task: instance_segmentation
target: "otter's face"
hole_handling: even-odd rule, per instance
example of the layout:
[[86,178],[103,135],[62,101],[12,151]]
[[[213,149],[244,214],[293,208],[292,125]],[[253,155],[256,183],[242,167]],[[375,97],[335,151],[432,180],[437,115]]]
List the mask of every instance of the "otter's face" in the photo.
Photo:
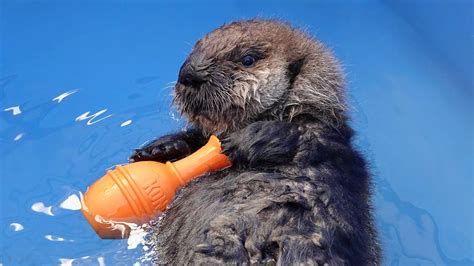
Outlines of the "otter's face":
[[180,111],[192,123],[211,133],[217,134],[224,133],[238,129],[257,119],[260,115],[278,102],[284,95],[290,85],[291,78],[287,56],[288,49],[282,46],[282,37],[287,39],[292,30],[279,24],[275,25],[248,21],[226,25],[212,32],[196,43],[192,51],[180,69],[178,82],[175,88],[175,97],[174,101]]

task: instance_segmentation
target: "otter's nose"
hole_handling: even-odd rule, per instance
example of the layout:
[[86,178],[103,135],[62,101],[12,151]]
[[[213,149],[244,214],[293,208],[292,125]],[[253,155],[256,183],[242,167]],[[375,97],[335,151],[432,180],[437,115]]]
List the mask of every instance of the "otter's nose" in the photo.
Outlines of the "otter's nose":
[[185,63],[182,67],[179,73],[178,82],[186,86],[188,86],[192,87],[196,89],[199,89],[201,85],[205,82],[205,75],[202,73],[196,70],[193,66],[188,63]]

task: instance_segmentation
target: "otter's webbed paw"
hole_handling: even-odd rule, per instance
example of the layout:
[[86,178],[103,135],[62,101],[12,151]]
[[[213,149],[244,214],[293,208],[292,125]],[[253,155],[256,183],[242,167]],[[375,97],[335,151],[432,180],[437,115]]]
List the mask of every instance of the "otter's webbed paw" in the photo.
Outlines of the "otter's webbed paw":
[[298,141],[300,134],[296,127],[290,123],[279,121],[260,121],[251,124],[243,129],[231,134],[226,138],[222,140],[223,151],[231,160],[236,167],[248,167],[252,168],[269,166],[277,164],[285,164],[291,162],[298,148]]
[[205,139],[200,132],[193,130],[194,131],[183,132],[172,135],[168,135],[161,137],[146,144],[145,146],[135,150],[129,158],[129,162],[148,161],[159,161],[157,162],[175,161],[185,157],[196,150],[205,143]]

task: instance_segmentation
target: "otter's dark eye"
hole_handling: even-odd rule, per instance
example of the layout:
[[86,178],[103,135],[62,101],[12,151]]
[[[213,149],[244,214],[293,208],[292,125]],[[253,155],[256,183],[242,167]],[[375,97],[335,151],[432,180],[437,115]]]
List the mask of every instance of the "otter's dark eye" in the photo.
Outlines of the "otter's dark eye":
[[253,56],[249,55],[245,55],[247,56],[244,56],[241,60],[242,65],[246,67],[250,67],[254,65],[256,60]]

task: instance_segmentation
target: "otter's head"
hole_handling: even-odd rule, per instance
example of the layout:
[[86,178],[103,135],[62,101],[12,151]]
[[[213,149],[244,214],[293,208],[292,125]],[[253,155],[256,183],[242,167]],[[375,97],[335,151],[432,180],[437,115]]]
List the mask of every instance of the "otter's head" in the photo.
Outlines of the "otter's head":
[[301,115],[309,116],[334,126],[338,125],[345,119],[341,76],[338,65],[332,56],[320,43],[298,30],[278,21],[260,20],[251,20],[227,24],[208,34],[196,43],[192,51],[180,69],[178,81],[175,88],[175,103],[180,111],[192,123],[210,133],[218,134],[231,132],[257,120],[286,119],[290,120]]

